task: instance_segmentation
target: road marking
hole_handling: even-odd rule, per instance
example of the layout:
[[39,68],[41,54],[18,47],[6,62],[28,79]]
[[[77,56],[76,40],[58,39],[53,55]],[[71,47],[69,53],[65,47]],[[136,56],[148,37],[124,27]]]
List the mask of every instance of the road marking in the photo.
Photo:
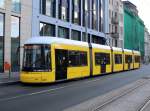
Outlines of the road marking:
[[[32,95],[42,94],[43,93],[54,91],[56,90],[62,89],[66,87],[69,87],[69,86],[59,87],[59,88],[49,89],[49,90],[43,90],[43,91],[35,92],[35,93],[29,93],[29,94],[20,95],[20,96],[14,96],[14,97],[10,97],[10,98],[4,98],[4,99],[0,99],[0,102],[2,102],[2,101],[7,101],[7,100],[17,99],[17,98],[26,97],[26,96],[32,96]],[[71,86],[71,85],[70,85]]]
[[[11,100],[23,97],[30,96],[34,95],[41,94],[54,91],[62,89],[73,86],[79,85],[80,84],[76,83],[75,84],[63,86],[64,87],[60,87],[47,90],[43,90],[38,92],[31,93],[18,96],[15,96],[13,97],[0,99],[0,102],[5,101]],[[97,78],[99,79],[90,80],[83,82],[84,84],[87,83],[95,82],[101,79],[102,78]]]
[[5,82],[0,82],[0,86],[2,84],[7,84],[17,82],[19,82],[19,80],[17,81],[10,81],[12,80]]

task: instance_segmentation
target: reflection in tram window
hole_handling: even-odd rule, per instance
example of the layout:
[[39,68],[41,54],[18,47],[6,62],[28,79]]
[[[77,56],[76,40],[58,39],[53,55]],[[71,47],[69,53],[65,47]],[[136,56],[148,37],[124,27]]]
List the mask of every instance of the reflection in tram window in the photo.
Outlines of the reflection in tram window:
[[47,72],[50,68],[50,60],[51,62],[50,57],[50,48],[48,46],[44,45],[29,45],[25,47],[24,52],[23,67],[23,71],[35,71],[39,70],[43,71],[41,70],[47,70]]
[[86,52],[76,51],[69,51],[69,66],[87,66],[87,53]]

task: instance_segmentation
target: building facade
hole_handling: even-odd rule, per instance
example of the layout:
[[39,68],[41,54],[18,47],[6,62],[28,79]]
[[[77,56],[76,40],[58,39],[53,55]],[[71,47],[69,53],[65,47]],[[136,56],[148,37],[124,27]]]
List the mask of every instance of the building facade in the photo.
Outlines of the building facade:
[[110,42],[111,46],[113,46],[123,48],[124,30],[123,32],[124,28],[124,17],[123,17],[124,15],[123,4],[121,0],[109,0],[109,28]]
[[138,16],[138,12],[137,8],[134,4],[129,1],[123,1],[124,6],[128,8],[128,10],[129,10],[136,16]]
[[[105,44],[106,38],[105,33],[108,33],[108,0],[33,0],[33,7],[32,28],[32,36],[47,36],[58,37],[62,38],[75,40],[89,42],[101,44]],[[88,36],[86,36],[86,28],[87,26],[87,30]]]
[[144,60],[146,63],[150,62],[150,35],[147,28],[145,28],[145,32],[144,41],[145,52],[144,56]]
[[31,37],[31,26],[32,8],[32,2],[29,0],[0,0],[0,72],[4,72],[4,63],[7,62],[10,64],[11,64],[11,69],[13,72],[18,71],[19,71],[21,63],[22,54],[22,50],[20,50],[20,47],[23,43],[28,37]]
[[[144,52],[145,54],[144,45],[144,34],[145,30],[144,32],[145,27],[144,22],[132,11],[134,10],[130,10],[130,7],[129,9],[127,4],[127,7],[125,3],[124,6],[124,47],[128,49],[135,50],[136,50],[140,51],[142,56],[142,61],[144,58]],[[132,2],[131,4],[133,5]]]

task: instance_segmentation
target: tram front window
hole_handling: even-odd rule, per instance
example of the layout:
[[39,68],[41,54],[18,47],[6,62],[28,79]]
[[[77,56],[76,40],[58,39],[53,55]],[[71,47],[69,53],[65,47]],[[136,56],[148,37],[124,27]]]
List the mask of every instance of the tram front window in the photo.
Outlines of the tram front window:
[[24,48],[23,64],[22,70],[25,71],[50,71],[51,69],[50,65],[51,67],[50,47],[49,45],[25,45]]

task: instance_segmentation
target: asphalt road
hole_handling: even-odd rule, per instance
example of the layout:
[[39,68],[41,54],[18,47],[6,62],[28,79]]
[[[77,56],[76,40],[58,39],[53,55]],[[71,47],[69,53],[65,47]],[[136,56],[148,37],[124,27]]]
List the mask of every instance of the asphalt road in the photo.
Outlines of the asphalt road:
[[142,68],[141,69],[124,72],[116,73],[102,76],[96,77],[80,80],[73,81],[55,84],[39,85],[25,85],[20,83],[6,86],[0,86],[0,111],[51,111],[60,111],[67,108],[85,101],[104,94],[115,89],[135,81],[143,77],[150,76],[150,65],[146,66],[142,66]]

